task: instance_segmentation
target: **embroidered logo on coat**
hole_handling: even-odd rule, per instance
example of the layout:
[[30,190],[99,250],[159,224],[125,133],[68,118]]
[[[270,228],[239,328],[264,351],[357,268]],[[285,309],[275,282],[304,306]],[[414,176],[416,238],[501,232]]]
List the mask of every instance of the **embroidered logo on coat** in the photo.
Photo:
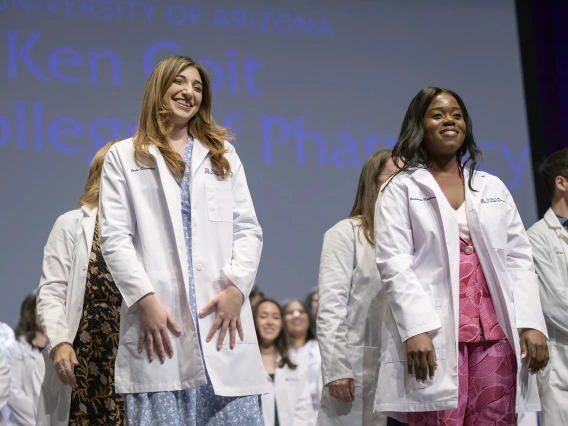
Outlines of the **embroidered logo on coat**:
[[205,174],[209,174],[218,175],[220,174],[216,171],[208,168],[205,168]]
[[155,168],[153,167],[143,167],[142,165],[142,167],[135,169],[131,169],[131,173],[133,173],[141,171],[150,170],[155,170]]
[[410,197],[410,201],[428,201],[437,198],[434,196],[430,197],[426,197],[422,198]]
[[505,201],[500,198],[496,197],[491,197],[493,198],[489,198],[481,199],[481,204],[493,203],[500,202],[505,203]]

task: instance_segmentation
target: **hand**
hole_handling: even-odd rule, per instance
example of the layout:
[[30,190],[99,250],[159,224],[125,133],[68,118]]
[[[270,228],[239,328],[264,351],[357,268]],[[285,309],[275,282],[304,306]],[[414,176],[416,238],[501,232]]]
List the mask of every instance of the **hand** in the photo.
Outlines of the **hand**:
[[159,357],[162,364],[166,361],[166,351],[170,359],[174,353],[168,330],[170,330],[177,336],[181,335],[181,330],[167,312],[157,300],[153,294],[149,294],[141,299],[137,302],[140,308],[140,333],[138,345],[138,353],[141,354],[145,342],[149,361],[152,362],[154,358],[154,346],[155,346]]
[[545,368],[549,359],[549,354],[547,342],[545,336],[540,331],[533,329],[527,329],[521,333],[520,344],[522,354],[521,356],[522,360],[528,356],[527,365],[530,373],[533,374]]
[[406,343],[408,373],[415,376],[417,381],[426,380],[429,374],[430,379],[433,379],[437,364],[435,350],[431,338],[428,333],[422,333],[409,338]]
[[339,379],[329,383],[328,386],[329,392],[331,396],[341,401],[349,403],[353,402],[355,398],[355,388],[354,379],[350,378],[345,379]]
[[63,343],[54,348],[54,365],[57,375],[61,382],[73,388],[76,386],[76,380],[72,366],[78,366],[79,364],[73,347],[68,343]]
[[228,328],[230,332],[230,348],[233,349],[235,345],[236,333],[237,330],[241,340],[245,339],[240,318],[240,314],[243,301],[243,294],[233,283],[229,287],[216,296],[200,311],[199,315],[203,317],[211,313],[216,307],[216,318],[206,338],[207,344],[211,340],[215,332],[220,328],[220,332],[217,346],[219,351],[222,347],[223,342]]

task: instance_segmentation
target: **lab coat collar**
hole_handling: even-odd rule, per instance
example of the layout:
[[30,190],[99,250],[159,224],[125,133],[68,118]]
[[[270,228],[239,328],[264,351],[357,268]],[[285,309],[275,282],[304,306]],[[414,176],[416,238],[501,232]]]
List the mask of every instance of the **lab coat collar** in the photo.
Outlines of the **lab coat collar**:
[[96,207],[92,208],[85,205],[83,205],[80,209],[84,215],[86,217],[90,217],[97,213],[98,208]]
[[568,232],[560,222],[557,217],[552,208],[549,208],[545,214],[544,219],[548,226],[555,231],[558,237],[562,237],[564,240],[568,240]]
[[559,229],[563,228],[562,224],[561,224],[556,215],[552,209],[553,208],[549,208],[545,214],[544,219],[548,225],[550,227],[554,229]]
[[91,248],[95,227],[98,209],[97,207],[93,208],[84,205],[80,208],[84,216],[84,220],[82,220],[83,237],[88,248]]

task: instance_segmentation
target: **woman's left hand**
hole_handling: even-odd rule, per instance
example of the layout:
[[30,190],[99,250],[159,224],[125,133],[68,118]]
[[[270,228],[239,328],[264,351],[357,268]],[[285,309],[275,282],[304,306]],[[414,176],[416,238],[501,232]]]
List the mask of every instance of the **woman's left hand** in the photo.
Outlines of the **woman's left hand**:
[[546,338],[540,331],[533,329],[527,329],[520,335],[520,344],[522,353],[521,358],[527,358],[527,364],[529,371],[533,374],[545,368],[549,359],[549,353]]
[[216,296],[200,311],[199,315],[203,317],[211,313],[216,307],[216,318],[206,338],[206,342],[210,341],[217,330],[221,328],[218,341],[218,351],[222,348],[223,341],[228,329],[230,334],[230,348],[233,349],[235,345],[236,335],[237,330],[241,340],[245,339],[240,318],[241,309],[244,295],[235,285],[231,284],[229,287]]

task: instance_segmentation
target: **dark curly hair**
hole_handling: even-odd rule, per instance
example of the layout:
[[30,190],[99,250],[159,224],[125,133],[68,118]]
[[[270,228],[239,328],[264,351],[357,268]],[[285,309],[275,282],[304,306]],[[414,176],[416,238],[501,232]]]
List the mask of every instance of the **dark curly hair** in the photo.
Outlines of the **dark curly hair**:
[[405,115],[398,140],[392,151],[392,158],[395,165],[399,165],[399,169],[394,176],[413,167],[431,167],[431,160],[422,145],[424,134],[424,117],[432,101],[437,95],[445,93],[455,98],[461,108],[466,127],[464,143],[456,153],[456,159],[460,165],[465,157],[464,168],[468,165],[470,172],[468,182],[469,190],[476,191],[472,186],[473,176],[482,160],[482,154],[475,142],[473,134],[472,120],[462,99],[457,93],[451,90],[437,87],[424,87],[412,100]]

